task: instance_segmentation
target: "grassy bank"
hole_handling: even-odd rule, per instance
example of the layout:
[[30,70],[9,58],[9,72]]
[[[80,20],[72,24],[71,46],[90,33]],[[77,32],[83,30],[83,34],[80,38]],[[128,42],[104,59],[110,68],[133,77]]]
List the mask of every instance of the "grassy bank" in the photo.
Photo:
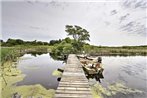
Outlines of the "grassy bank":
[[147,54],[147,46],[128,46],[116,47],[100,46],[95,46],[86,44],[82,46],[84,47],[81,46],[81,50],[77,50],[79,49],[75,50],[72,45],[73,44],[67,43],[61,43],[59,44],[53,45],[51,49],[51,54],[55,56],[55,55],[58,56],[63,56],[65,54],[72,54],[70,53],[79,54],[85,54],[91,56],[135,56],[139,55],[142,56],[146,56]]
[[17,57],[19,57],[26,53],[35,52],[41,52],[46,53],[47,52],[51,52],[52,48],[52,46],[26,46],[20,45],[22,46],[18,45],[20,46],[10,47],[1,47],[0,49],[1,53],[0,54],[1,58],[1,62],[10,60],[15,61],[17,60]]
[[117,55],[128,56],[141,55],[146,56],[147,54],[147,46],[129,46],[115,47],[109,47],[99,46],[95,46],[85,45],[83,50],[86,51],[84,52],[90,55],[94,55],[92,56],[97,55],[115,55],[113,56]]
[[[1,58],[1,62],[11,60],[16,61],[17,59],[17,57],[19,57],[26,53],[39,52],[37,53],[42,52],[46,53],[49,52],[56,55],[67,54],[71,53],[73,52],[72,47],[72,45],[65,43],[60,43],[62,44],[58,44],[51,46],[46,45],[38,46],[26,46],[20,45],[13,47],[3,47],[0,49],[1,53],[0,54]],[[146,56],[147,54],[147,46],[129,46],[117,47],[95,46],[90,45],[86,44],[88,45],[84,45],[82,51],[77,52],[79,53],[83,53],[81,52],[85,51],[85,54],[92,55],[92,56],[105,55],[112,55],[116,56],[114,55],[127,56],[132,56],[139,55]]]

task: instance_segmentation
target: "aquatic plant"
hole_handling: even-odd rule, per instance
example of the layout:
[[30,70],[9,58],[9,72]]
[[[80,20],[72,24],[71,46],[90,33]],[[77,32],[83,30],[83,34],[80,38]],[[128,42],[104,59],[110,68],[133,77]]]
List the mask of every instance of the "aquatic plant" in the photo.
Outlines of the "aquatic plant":
[[132,94],[141,94],[144,92],[136,89],[134,89],[130,88],[121,83],[117,83],[111,84],[106,87],[103,87],[101,84],[97,83],[92,86],[91,87],[92,93],[94,97],[95,98],[104,98],[104,96],[112,96],[120,94],[123,94],[127,96],[127,95]]

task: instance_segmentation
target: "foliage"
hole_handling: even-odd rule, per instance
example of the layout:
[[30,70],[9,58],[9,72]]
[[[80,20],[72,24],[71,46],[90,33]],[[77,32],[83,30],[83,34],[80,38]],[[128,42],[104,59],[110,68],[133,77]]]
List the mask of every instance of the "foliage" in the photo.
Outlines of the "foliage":
[[68,36],[72,36],[74,40],[73,41],[72,43],[71,43],[74,49],[74,51],[75,53],[82,50],[84,42],[86,41],[90,41],[89,36],[90,38],[89,32],[85,29],[84,29],[81,27],[76,25],[74,26],[70,25],[66,25],[66,30],[65,30],[68,34]]
[[18,54],[19,53],[15,51],[17,50],[13,48],[2,48],[0,49],[1,53],[0,55],[1,57],[1,63],[3,63],[3,61],[16,61]]
[[73,40],[79,41],[83,41],[90,40],[89,37],[90,37],[89,32],[85,29],[81,28],[81,27],[76,25],[74,26],[70,25],[66,25],[66,30],[65,30],[68,34],[68,35],[73,37],[75,39]]
[[57,56],[61,55],[59,56],[66,54],[73,53],[73,49],[71,44],[65,43],[64,42],[59,44],[55,46],[54,45],[54,49],[53,47],[51,54],[52,53],[55,55],[59,55]]
[[35,45],[33,46],[40,45],[49,45],[51,44],[47,42],[37,41],[38,40],[30,41],[24,41],[20,39],[13,39],[9,38],[5,43],[2,39],[1,42],[1,46],[6,46],[10,47],[18,45]]
[[65,37],[67,38],[63,39],[66,43],[71,43],[72,41],[69,37]]
[[60,39],[58,40],[51,40],[49,44],[52,45],[58,44],[61,43],[62,40]]
[[17,58],[25,54],[26,53],[31,53],[35,55],[38,54],[50,52],[52,50],[52,46],[29,46],[31,45],[27,46],[21,45],[20,46],[10,47],[1,47],[0,49],[1,53],[0,51],[1,60],[1,64],[7,61],[13,61],[13,62],[17,60]]

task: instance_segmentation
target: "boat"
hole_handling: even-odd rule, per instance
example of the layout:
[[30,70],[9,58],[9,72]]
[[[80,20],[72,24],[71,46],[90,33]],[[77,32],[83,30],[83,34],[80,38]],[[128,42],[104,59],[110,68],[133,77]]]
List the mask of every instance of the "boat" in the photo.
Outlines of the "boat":
[[[79,59],[82,65],[83,69],[86,75],[87,74],[88,75],[102,74],[103,71],[103,69],[101,69],[98,71],[98,69],[96,69],[95,67],[93,67],[93,64],[95,64],[97,61],[95,61],[95,59],[89,58],[88,57],[86,58],[81,57]],[[88,58],[88,59],[87,58]]]
[[82,66],[85,73],[85,74],[89,75],[93,75],[98,73],[96,70],[96,69],[84,66]]

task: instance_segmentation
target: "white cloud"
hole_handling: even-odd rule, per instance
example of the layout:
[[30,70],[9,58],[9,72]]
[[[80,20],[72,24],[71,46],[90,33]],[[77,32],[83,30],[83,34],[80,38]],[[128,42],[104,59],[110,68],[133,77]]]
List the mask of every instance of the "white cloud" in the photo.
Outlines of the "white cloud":
[[[137,8],[128,7],[124,6],[124,3],[117,0],[101,0],[89,2],[85,2],[85,0],[82,0],[81,2],[73,0],[69,1],[64,0],[61,2],[56,0],[51,0],[48,2],[43,1],[39,0],[31,2],[27,0],[24,1],[26,2],[2,2],[2,25],[3,39],[6,39],[10,37],[17,38],[21,38],[25,40],[32,40],[36,39],[39,40],[48,41],[52,39],[57,39],[66,37],[65,29],[65,25],[70,24],[75,25],[79,25],[89,31],[91,36],[90,38],[91,40],[90,44],[101,45],[137,45],[146,44],[146,32],[143,31],[143,27],[144,28],[146,23],[145,22],[146,19],[145,10],[142,6],[137,3]],[[131,22],[133,22],[132,26],[127,27],[127,24]],[[130,28],[134,29],[131,31],[129,31],[129,27]]]

